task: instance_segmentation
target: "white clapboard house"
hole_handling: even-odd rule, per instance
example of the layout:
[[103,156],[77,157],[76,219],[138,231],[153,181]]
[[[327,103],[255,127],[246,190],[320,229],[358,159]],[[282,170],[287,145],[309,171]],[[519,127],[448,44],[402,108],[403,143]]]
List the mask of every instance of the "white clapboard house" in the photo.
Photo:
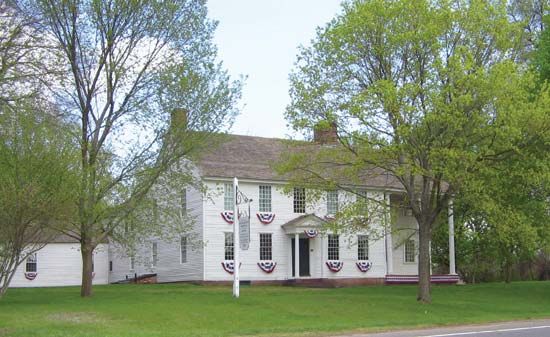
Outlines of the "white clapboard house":
[[[399,184],[384,175],[364,181],[358,188],[374,198],[390,203],[397,216],[393,216],[391,230],[384,231],[385,235],[370,238],[367,232],[338,234],[326,229],[326,224],[345,203],[354,201],[355,195],[341,191],[331,191],[315,205],[308,204],[306,197],[307,190],[296,188],[288,195],[281,191],[286,182],[273,171],[272,164],[278,160],[282,152],[288,150],[287,143],[281,139],[231,135],[228,140],[204,156],[198,164],[198,171],[208,191],[207,195],[191,189],[183,191],[187,212],[196,219],[192,234],[170,243],[152,239],[140,252],[140,256],[128,257],[111,247],[111,266],[110,281],[115,282],[142,275],[155,275],[157,282],[195,281],[203,283],[232,281],[233,259],[233,178],[238,177],[240,191],[253,200],[251,207],[249,249],[240,251],[240,280],[255,283],[279,283],[292,282],[315,285],[365,284],[372,283],[417,283],[418,234],[416,221],[409,211],[401,208],[403,191]],[[433,276],[434,282],[456,282],[458,278],[452,265],[450,274]],[[326,133],[316,139],[320,147],[325,140]],[[384,229],[383,223],[373,225]],[[451,250],[451,261],[455,253]]]
[[[226,141],[205,155],[197,165],[197,171],[207,189],[206,193],[193,189],[181,189],[181,199],[188,214],[195,221],[190,234],[169,242],[151,238],[131,256],[114,244],[102,243],[94,253],[94,284],[123,282],[136,277],[155,282],[231,282],[234,267],[233,263],[233,178],[238,177],[240,191],[253,200],[251,207],[249,249],[240,251],[240,280],[255,283],[298,283],[314,285],[375,284],[384,283],[417,283],[417,264],[418,246],[417,223],[408,210],[400,208],[403,192],[399,184],[384,175],[368,179],[356,187],[371,197],[389,203],[396,216],[391,217],[391,230],[386,230],[382,223],[375,223],[383,234],[372,237],[369,232],[335,233],[327,229],[327,223],[339,209],[349,202],[354,202],[355,194],[342,191],[331,191],[314,206],[306,201],[307,190],[296,188],[289,194],[283,193],[282,188],[286,182],[273,171],[272,166],[288,148],[284,140],[280,139],[232,135]],[[61,238],[56,242],[48,244],[19,268],[10,286],[16,287],[78,285],[81,281],[81,257],[78,243],[66,238]],[[432,276],[434,282],[457,282],[454,269],[454,239],[450,230],[450,274]],[[321,147],[326,140],[324,135],[315,140]],[[452,228],[452,217],[448,224]]]

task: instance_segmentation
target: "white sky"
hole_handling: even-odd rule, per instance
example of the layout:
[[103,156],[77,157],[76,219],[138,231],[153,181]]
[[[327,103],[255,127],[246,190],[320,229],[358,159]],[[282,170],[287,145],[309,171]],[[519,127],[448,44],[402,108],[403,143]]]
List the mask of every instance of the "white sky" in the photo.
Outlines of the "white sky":
[[288,92],[288,76],[293,66],[299,45],[309,45],[310,40],[315,36],[316,26],[322,26],[333,18],[340,10],[340,0],[208,0],[209,18],[218,20],[219,24],[215,37],[215,42],[219,49],[219,57],[232,76],[247,75],[241,102],[241,113],[237,118],[231,133],[256,136],[285,138],[292,134],[284,118],[284,111],[290,100]]

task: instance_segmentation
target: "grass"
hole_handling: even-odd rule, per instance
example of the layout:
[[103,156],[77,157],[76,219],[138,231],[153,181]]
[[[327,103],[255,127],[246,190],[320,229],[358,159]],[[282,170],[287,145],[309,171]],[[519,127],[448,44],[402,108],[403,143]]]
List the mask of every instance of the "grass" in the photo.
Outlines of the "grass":
[[176,284],[152,285],[118,285],[96,286],[94,297],[86,299],[79,298],[79,289],[75,287],[55,288],[10,289],[4,299],[0,300],[0,336],[161,336],[308,335],[380,330],[399,328],[487,322],[519,319],[550,318],[550,282],[524,282],[508,284],[490,284],[459,286],[434,286],[433,291],[433,304],[423,305],[415,302],[416,286],[379,286],[331,289],[318,289],[279,287],[241,287],[241,299],[231,299],[231,287],[210,287]]

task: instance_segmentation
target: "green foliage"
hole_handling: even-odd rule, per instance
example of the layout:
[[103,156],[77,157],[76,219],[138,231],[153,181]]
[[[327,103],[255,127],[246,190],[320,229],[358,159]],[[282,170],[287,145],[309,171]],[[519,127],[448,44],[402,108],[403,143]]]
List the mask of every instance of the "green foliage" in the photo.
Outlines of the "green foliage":
[[541,32],[536,46],[536,50],[534,54],[533,60],[533,64],[535,68],[539,75],[541,83],[542,82],[550,80],[550,15],[546,15],[543,20],[546,28]]
[[72,130],[35,102],[29,101],[20,101],[9,106],[0,105],[0,298],[5,292],[16,269],[26,258],[31,253],[39,249],[77,218],[76,205],[74,201],[74,187],[77,183],[77,152],[71,137]]
[[[217,52],[212,40],[217,23],[208,18],[205,2],[200,0],[146,1],[50,0],[16,0],[15,4],[22,14],[31,19],[45,36],[54,42],[53,50],[62,54],[63,74],[50,86],[55,89],[52,94],[65,116],[80,123],[80,131],[77,137],[80,149],[80,179],[75,200],[79,208],[79,220],[66,233],[81,239],[84,271],[82,296],[91,295],[91,255],[96,246],[110,236],[114,239],[129,222],[135,231],[149,236],[161,232],[150,228],[163,225],[161,212],[173,210],[160,200],[154,187],[182,161],[196,159],[204,147],[210,146],[213,133],[222,132],[231,125],[237,113],[236,104],[240,97],[241,81],[232,81],[216,57]],[[187,162],[181,165],[180,181],[194,186],[198,184]]]
[[[517,59],[525,50],[523,21],[511,22],[506,3],[480,0],[452,2],[444,1],[403,1],[357,0],[343,2],[343,12],[318,31],[317,36],[310,47],[302,48],[294,71],[291,75],[291,102],[285,115],[294,128],[309,137],[318,124],[337,123],[339,130],[339,145],[319,147],[319,151],[302,151],[289,157],[280,168],[281,173],[295,172],[293,183],[326,186],[363,183],[386,174],[404,187],[405,198],[419,224],[420,242],[419,273],[421,277],[420,298],[429,302],[427,278],[430,234],[435,222],[445,209],[452,195],[468,195],[473,204],[482,205],[502,227],[501,238],[509,243],[502,247],[501,253],[509,252],[519,235],[525,235],[523,247],[532,253],[536,239],[527,213],[518,212],[505,198],[487,198],[494,189],[507,187],[493,180],[494,186],[484,191],[486,182],[482,177],[504,178],[496,173],[504,169],[514,169],[514,174],[527,175],[514,164],[533,159],[533,165],[540,165],[540,147],[535,148],[533,144],[535,132],[545,133],[540,125],[548,125],[547,93],[533,99],[534,78]],[[520,231],[506,231],[519,223],[525,224]],[[512,198],[526,198],[524,189]],[[530,131],[533,121],[539,122],[534,132]]]

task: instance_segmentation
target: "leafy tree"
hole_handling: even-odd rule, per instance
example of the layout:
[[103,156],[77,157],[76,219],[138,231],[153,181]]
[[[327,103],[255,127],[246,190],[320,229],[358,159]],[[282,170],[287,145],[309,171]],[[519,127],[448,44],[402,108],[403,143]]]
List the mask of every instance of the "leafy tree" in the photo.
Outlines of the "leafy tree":
[[[52,0],[21,0],[15,2],[21,11],[36,22],[35,27],[55,40],[57,50],[63,54],[66,75],[58,82],[54,83],[52,94],[67,116],[79,123],[80,179],[77,189],[79,195],[74,201],[78,206],[79,220],[64,232],[80,241],[83,266],[81,296],[90,296],[92,292],[92,254],[97,245],[108,238],[139,213],[157,217],[156,203],[150,201],[150,192],[161,176],[184,158],[193,159],[214,133],[223,130],[231,124],[236,114],[235,104],[240,96],[241,82],[231,80],[216,59],[216,49],[211,41],[216,23],[208,19],[205,2],[201,0],[142,1]],[[181,172],[183,181],[193,181],[192,171],[185,164]],[[147,226],[155,226],[156,220]]]
[[326,175],[326,165],[317,165],[330,157],[334,167],[344,167],[338,171],[347,179],[330,178],[326,186],[342,185],[339,181],[353,182],[366,177],[388,175],[402,185],[406,195],[406,201],[419,225],[419,274],[418,301],[430,302],[430,243],[437,218],[444,212],[450,199],[465,188],[473,194],[478,186],[474,178],[519,151],[524,141],[527,120],[545,119],[546,109],[540,100],[532,101],[527,93],[533,81],[515,61],[521,47],[522,25],[510,23],[505,4],[488,1],[409,1],[354,0],[344,2],[341,13],[324,28],[320,28],[311,46],[301,50],[294,72],[290,75],[292,100],[286,115],[293,127],[308,136],[316,126],[338,125],[338,146],[325,146],[317,153],[307,154],[307,168],[295,164],[301,161],[290,156],[282,172],[301,171],[295,175],[305,181]]
[[58,234],[52,227],[60,228],[76,217],[76,208],[71,199],[76,180],[76,162],[77,156],[69,128],[62,124],[42,107],[40,108],[26,101],[10,105],[2,104],[0,110],[0,297],[5,294],[18,266],[31,254],[40,249]]
[[550,25],[550,15],[548,15],[543,18],[546,28],[541,31],[537,44],[533,59],[533,64],[536,70],[540,77],[540,82],[549,81],[550,79],[550,28],[548,28]]

